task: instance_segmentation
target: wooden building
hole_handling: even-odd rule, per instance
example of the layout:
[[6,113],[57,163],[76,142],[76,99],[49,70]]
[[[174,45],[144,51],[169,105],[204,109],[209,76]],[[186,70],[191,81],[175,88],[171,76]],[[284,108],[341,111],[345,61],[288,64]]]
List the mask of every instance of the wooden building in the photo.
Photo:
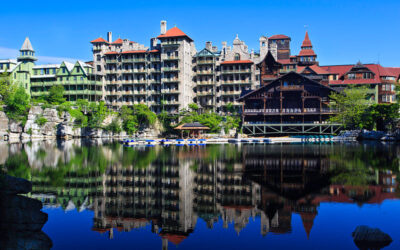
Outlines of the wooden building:
[[296,72],[290,72],[284,75],[279,75],[279,65],[270,54],[267,54],[264,60],[258,64],[261,73],[260,80],[260,87],[255,90],[246,92],[237,100],[242,102],[242,110],[243,132],[252,135],[283,134],[334,134],[339,128],[340,124],[332,124],[328,122],[329,117],[336,111],[329,109],[329,95],[335,90],[317,81]]

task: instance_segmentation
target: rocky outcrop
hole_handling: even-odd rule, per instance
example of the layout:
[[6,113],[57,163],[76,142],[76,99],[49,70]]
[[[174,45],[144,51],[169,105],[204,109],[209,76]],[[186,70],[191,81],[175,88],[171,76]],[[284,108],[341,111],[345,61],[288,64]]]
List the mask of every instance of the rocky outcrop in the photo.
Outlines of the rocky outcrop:
[[47,222],[48,218],[47,214],[42,212],[42,203],[38,200],[33,199],[28,197],[19,195],[27,193],[31,191],[32,187],[31,183],[26,180],[5,175],[0,175],[0,249],[49,249],[52,247],[52,243],[49,237],[41,231],[44,224]]
[[[38,106],[32,106],[29,112],[27,121],[25,125],[24,130],[23,138],[29,137],[32,138],[56,138],[57,134],[57,127],[63,120],[59,118],[57,110],[53,108],[45,108],[44,110]],[[37,121],[41,118],[46,121],[43,125],[39,125]]]
[[[8,119],[5,113],[0,111],[0,140],[9,138],[11,142],[17,142],[21,140],[26,141],[40,139],[40,140],[47,139],[64,138],[62,139],[81,138],[122,138],[128,136],[126,132],[116,133],[100,128],[80,128],[76,126],[74,118],[67,112],[60,113],[54,108],[46,108],[44,109],[40,106],[32,106],[29,111],[26,123],[22,126],[21,122],[12,121]],[[158,137],[162,132],[162,125],[158,122],[150,128],[144,127],[140,129],[136,136],[141,137]],[[107,116],[101,125],[101,127],[107,127],[113,120],[118,119],[117,115],[113,114]],[[45,123],[39,125],[40,120]]]
[[371,228],[367,226],[358,226],[352,234],[354,242],[359,249],[380,249],[385,247],[391,244],[392,240],[392,238],[387,234],[381,231],[380,229],[376,228]]

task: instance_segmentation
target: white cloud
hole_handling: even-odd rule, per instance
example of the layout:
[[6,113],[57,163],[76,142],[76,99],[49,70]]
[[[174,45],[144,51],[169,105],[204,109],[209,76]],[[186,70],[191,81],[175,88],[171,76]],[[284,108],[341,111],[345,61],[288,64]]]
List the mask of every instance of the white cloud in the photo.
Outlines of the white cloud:
[[[74,63],[78,60],[85,61],[85,60],[69,58],[60,57],[44,56],[37,56],[38,62],[37,60],[37,64],[58,64],[62,62],[63,61]],[[0,59],[15,59],[17,58],[19,54],[19,50],[10,48],[0,47]]]

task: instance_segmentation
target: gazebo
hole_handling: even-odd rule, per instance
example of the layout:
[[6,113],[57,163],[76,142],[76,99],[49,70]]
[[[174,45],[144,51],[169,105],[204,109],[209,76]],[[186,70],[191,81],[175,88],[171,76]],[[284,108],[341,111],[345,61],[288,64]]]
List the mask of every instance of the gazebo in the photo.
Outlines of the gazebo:
[[181,136],[183,139],[183,133],[184,131],[188,131],[189,133],[189,137],[194,138],[199,138],[203,130],[209,130],[210,128],[198,122],[194,122],[192,123],[185,123],[178,126],[174,129],[182,131],[181,132]]

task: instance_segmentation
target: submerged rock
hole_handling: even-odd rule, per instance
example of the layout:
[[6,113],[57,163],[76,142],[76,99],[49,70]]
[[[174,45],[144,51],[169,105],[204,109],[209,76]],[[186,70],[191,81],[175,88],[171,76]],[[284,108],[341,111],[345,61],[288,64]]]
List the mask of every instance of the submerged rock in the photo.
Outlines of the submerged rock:
[[[10,176],[6,175],[2,175],[1,177],[0,175],[0,195],[5,194],[3,195],[18,194],[23,194],[31,192],[32,188],[32,183],[24,179]],[[0,208],[1,206],[3,204],[0,204]]]
[[352,234],[354,242],[359,249],[380,249],[385,247],[391,244],[392,240],[392,238],[387,234],[381,231],[380,229],[376,228],[371,228],[367,226],[358,226]]
[[33,199],[19,194],[29,193],[32,189],[32,185],[29,181],[19,178],[13,177],[6,175],[0,175],[0,249],[50,249],[52,246],[52,242],[48,236],[41,231],[43,226],[48,221],[48,215],[41,211],[42,207],[42,203],[38,200]]

